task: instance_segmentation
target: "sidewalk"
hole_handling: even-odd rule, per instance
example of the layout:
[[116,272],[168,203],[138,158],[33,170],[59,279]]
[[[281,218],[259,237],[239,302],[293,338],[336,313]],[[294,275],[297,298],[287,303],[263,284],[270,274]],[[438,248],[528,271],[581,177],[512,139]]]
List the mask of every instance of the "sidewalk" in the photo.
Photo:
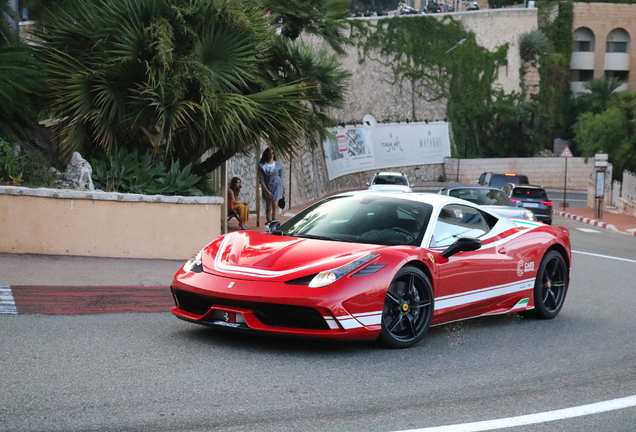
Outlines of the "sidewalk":
[[636,236],[636,216],[632,216],[614,213],[604,210],[602,214],[602,218],[596,218],[595,209],[591,208],[570,208],[566,211],[554,211],[554,215],[576,220],[590,225],[634,236]]
[[[36,313],[43,314],[64,313],[68,314],[149,311],[167,311],[173,304],[169,289],[172,277],[183,264],[182,260],[130,259],[5,253],[0,255],[0,314],[13,314]],[[636,217],[603,211],[603,218],[595,219],[593,208],[569,208],[567,212],[555,211],[555,224],[559,224],[558,217],[563,217],[579,221],[586,224],[636,236]],[[308,203],[286,210],[277,217],[283,223],[312,203]],[[251,217],[247,225],[252,230],[266,231],[265,218],[261,217],[259,227],[255,218]],[[237,231],[239,226],[235,219],[228,223],[228,231]]]

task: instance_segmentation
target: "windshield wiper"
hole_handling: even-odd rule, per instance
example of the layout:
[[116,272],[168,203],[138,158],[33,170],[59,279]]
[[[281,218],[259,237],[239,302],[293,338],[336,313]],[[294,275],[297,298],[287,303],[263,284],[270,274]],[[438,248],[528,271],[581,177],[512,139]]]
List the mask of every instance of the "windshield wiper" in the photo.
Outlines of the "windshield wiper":
[[298,235],[294,235],[294,237],[302,238],[315,239],[323,240],[336,241],[346,241],[346,240],[320,235],[304,234],[300,234]]

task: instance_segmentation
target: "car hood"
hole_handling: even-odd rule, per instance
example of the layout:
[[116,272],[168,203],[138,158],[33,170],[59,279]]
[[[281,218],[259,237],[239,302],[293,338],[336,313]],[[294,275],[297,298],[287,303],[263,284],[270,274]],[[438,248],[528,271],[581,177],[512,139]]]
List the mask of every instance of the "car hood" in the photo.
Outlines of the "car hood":
[[279,280],[285,280],[339,267],[371,252],[381,251],[385,246],[278,236],[255,231],[239,231],[226,234],[213,242],[204,249],[202,255],[203,270],[208,273],[235,278]]

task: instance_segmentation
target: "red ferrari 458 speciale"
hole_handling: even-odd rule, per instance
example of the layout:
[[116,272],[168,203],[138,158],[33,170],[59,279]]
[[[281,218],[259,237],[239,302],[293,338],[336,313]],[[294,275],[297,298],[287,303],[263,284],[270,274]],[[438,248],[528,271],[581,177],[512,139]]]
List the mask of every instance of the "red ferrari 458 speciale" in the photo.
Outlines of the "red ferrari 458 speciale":
[[422,193],[381,193],[370,191],[357,191],[332,196],[309,207],[282,225],[272,224],[267,232],[245,230],[225,234],[208,244],[177,272],[171,285],[175,306],[170,311],[179,318],[195,323],[231,329],[324,338],[376,339],[389,347],[402,348],[412,346],[421,340],[430,326],[481,316],[514,312],[545,319],[554,318],[562,308],[568,290],[571,256],[569,232],[565,229],[527,220],[503,218],[470,202],[443,195]]

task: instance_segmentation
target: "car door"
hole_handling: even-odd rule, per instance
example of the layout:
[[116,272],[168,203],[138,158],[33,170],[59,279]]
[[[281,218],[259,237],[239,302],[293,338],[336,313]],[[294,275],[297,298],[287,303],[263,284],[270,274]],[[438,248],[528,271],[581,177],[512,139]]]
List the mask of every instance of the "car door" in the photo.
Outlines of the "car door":
[[[441,323],[485,314],[492,305],[502,300],[500,296],[505,295],[505,290],[499,289],[512,281],[514,266],[504,248],[499,248],[492,229],[497,219],[486,215],[478,209],[458,204],[443,206],[433,223],[429,247],[433,250],[433,259],[436,263],[434,276],[435,305],[434,322]],[[447,258],[441,257],[441,252],[453,243],[460,237],[474,237],[482,240],[482,247],[478,250],[458,253]]]

